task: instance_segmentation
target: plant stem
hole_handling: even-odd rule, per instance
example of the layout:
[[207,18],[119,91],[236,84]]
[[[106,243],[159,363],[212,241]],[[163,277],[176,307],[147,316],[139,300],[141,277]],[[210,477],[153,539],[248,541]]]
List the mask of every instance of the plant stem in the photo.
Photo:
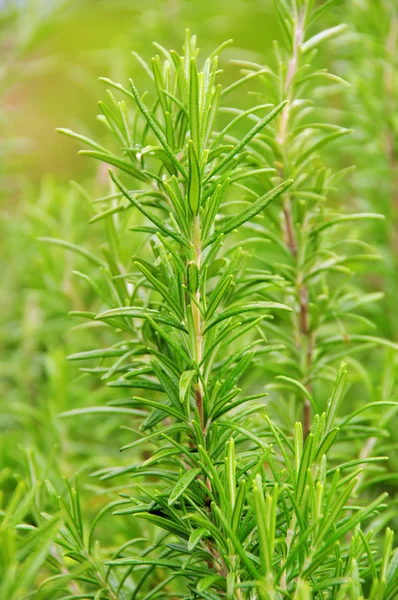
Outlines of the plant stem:
[[[197,364],[200,364],[202,360],[203,350],[202,327],[201,313],[197,305],[193,302],[192,307],[195,330],[196,346],[195,351]],[[198,215],[194,217],[193,226],[193,239],[195,255],[195,261],[199,273],[201,263],[201,256],[202,252],[201,245],[200,216]],[[195,399],[196,405],[199,415],[202,430],[205,434],[205,429],[203,403],[203,388],[201,380],[199,379],[195,387]],[[201,297],[199,286],[195,294],[198,306],[200,305]]]
[[[394,90],[394,59],[396,55],[398,38],[398,12],[393,8],[391,16],[391,22],[385,45],[385,49],[386,57],[384,69],[384,79],[385,101],[384,107],[386,118],[386,124],[385,141],[384,146],[389,168],[391,174],[390,181],[391,208],[392,218],[392,225],[390,229],[390,244],[395,255],[398,248],[398,231],[396,222],[398,210],[398,175],[397,177],[398,164],[395,146],[396,141],[395,139],[393,122],[395,113]],[[392,302],[390,306],[392,320],[395,324],[392,333],[395,339],[398,335],[394,301],[396,289],[397,264],[395,263],[393,284],[392,289]]]
[[[308,307],[309,299],[308,286],[303,282],[298,257],[298,244],[293,221],[290,196],[286,194],[283,198],[283,216],[286,240],[286,244],[291,253],[296,264],[296,288],[299,301],[299,306],[297,318],[298,333],[297,338],[297,344],[300,351],[304,350],[306,354],[305,361],[305,372],[307,372],[312,362],[313,342],[310,330]],[[304,38],[304,12],[300,12],[296,17],[292,55],[288,65],[284,89],[286,94],[287,104],[282,114],[279,130],[277,138],[281,149],[282,157],[282,164],[279,175],[283,178],[287,176],[286,170],[287,160],[285,149],[289,127],[290,110],[294,99],[293,90],[293,80],[299,66],[299,50]],[[302,421],[304,438],[308,435],[311,425],[311,405],[308,399],[304,398]],[[305,373],[304,383],[310,393],[311,387]]]
[[98,567],[96,563],[88,552],[84,550],[83,553],[86,557],[87,561],[91,564],[93,571],[95,577],[103,590],[107,592],[110,600],[118,600],[118,596],[113,590],[110,583],[106,580]]

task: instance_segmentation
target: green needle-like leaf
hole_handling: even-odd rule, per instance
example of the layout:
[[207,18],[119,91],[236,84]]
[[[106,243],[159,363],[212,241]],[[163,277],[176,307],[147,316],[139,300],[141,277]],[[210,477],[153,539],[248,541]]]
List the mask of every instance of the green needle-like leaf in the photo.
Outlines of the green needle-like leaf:
[[258,122],[234,148],[234,149],[230,151],[210,173],[207,178],[208,180],[214,176],[218,171],[226,167],[233,159],[239,152],[241,152],[254,137],[271,122],[286,105],[286,101],[283,101],[275,108],[265,117]]
[[189,486],[201,472],[200,468],[192,469],[188,471],[180,478],[175,486],[172,491],[168,499],[168,506],[172,505],[185,491]]
[[294,181],[292,180],[287,180],[259,198],[254,202],[248,208],[225,223],[221,228],[217,229],[213,235],[205,242],[205,246],[212,244],[220,234],[226,234],[236,229],[243,224],[252,219],[265,208],[274,200],[288,189]]
[[224,320],[247,313],[256,312],[262,312],[270,310],[279,310],[292,311],[289,307],[281,303],[273,302],[260,301],[249,303],[236,305],[214,317],[206,326],[204,331],[205,333],[213,327]]

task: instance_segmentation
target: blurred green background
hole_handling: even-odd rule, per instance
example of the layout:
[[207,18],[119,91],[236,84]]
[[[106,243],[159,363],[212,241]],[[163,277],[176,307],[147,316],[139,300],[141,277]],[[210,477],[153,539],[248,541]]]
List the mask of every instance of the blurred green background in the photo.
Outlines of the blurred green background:
[[60,180],[86,175],[87,164],[76,157],[76,149],[55,133],[55,128],[61,126],[75,126],[97,132],[99,127],[95,120],[96,101],[105,90],[97,80],[98,76],[122,77],[128,75],[143,78],[142,69],[129,52],[133,49],[146,59],[153,54],[152,42],[156,41],[166,47],[181,48],[184,32],[187,27],[197,34],[204,55],[229,38],[233,38],[234,44],[223,56],[224,64],[232,56],[249,59],[257,59],[270,51],[273,39],[279,36],[278,24],[272,1],[251,2],[246,0],[221,1],[169,0],[150,0],[145,2],[109,0],[75,0],[64,2],[53,0],[40,1],[23,6],[22,15],[16,17],[11,8],[19,3],[3,2],[3,22],[7,20],[7,7],[11,14],[9,26],[3,25],[2,105],[8,116],[5,137],[9,140],[25,142],[25,155],[24,174],[37,181],[44,173],[55,173]]

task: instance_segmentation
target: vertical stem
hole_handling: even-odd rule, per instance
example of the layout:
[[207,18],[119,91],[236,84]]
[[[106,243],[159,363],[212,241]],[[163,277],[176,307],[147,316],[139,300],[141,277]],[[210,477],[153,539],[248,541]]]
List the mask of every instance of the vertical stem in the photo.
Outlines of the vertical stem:
[[[391,12],[391,18],[390,27],[385,44],[386,57],[384,71],[384,87],[386,127],[384,147],[387,161],[390,173],[390,192],[392,224],[390,228],[390,244],[394,255],[396,255],[398,248],[398,232],[397,225],[398,203],[398,162],[395,147],[396,143],[394,132],[393,119],[396,108],[396,104],[394,96],[394,60],[397,52],[398,30],[398,12],[394,7]],[[390,302],[391,320],[393,323],[392,334],[394,339],[398,337],[397,322],[395,315],[395,307],[394,300],[396,289],[397,263],[395,262],[393,274],[393,279],[390,292],[391,297]]]
[[[298,325],[298,333],[297,337],[299,348],[306,352],[305,363],[306,372],[311,364],[313,346],[309,323],[308,305],[309,301],[308,288],[302,281],[298,256],[298,244],[294,228],[290,198],[287,193],[283,199],[283,215],[286,240],[286,244],[292,255],[296,264],[297,276],[296,287],[299,300],[299,309],[297,317]],[[278,141],[283,155],[289,128],[289,121],[291,106],[294,99],[293,90],[293,80],[299,65],[299,50],[304,38],[304,11],[296,15],[296,23],[294,33],[292,55],[288,65],[284,90],[286,94],[287,104],[282,114],[278,135]],[[311,405],[307,398],[304,398],[302,421],[304,438],[308,435],[311,425]],[[284,167],[288,162],[284,158],[282,167],[279,174],[285,178]],[[310,383],[306,381],[306,374],[304,383],[310,392]]]
[[[201,314],[197,305],[193,303],[192,307],[196,341],[195,356],[197,363],[200,364],[202,359],[203,351],[202,326]],[[198,271],[200,270],[201,262],[201,255],[202,251],[201,244],[200,217],[198,215],[194,217],[193,226],[193,239],[195,255],[195,260]],[[200,378],[195,388],[195,399],[196,405],[199,415],[201,426],[203,433],[205,429],[203,403],[203,387]],[[195,295],[198,304],[200,304],[201,296],[199,286]]]
[[285,223],[285,228],[287,246],[295,259],[297,256],[297,244],[294,229],[291,212],[291,207],[290,198],[287,194],[283,200],[283,211]]
[[[300,332],[306,343],[305,370],[307,373],[311,364],[312,358],[312,337],[309,326],[308,302],[309,302],[308,288],[304,283],[299,288],[300,307],[299,314]],[[308,398],[304,398],[303,415],[303,431],[304,439],[308,434],[311,427],[311,405]],[[304,383],[311,394],[311,384],[307,379]]]
[[[195,332],[195,358],[199,366],[203,356],[202,318],[199,307],[201,302],[201,296],[199,285],[195,293],[196,303],[192,303],[192,310]],[[201,234],[200,223],[200,216],[196,215],[193,220],[192,235],[194,250],[196,268],[200,271],[202,256]],[[204,391],[200,377],[195,387],[195,403],[199,415],[200,423],[204,438],[206,440],[206,433],[204,409],[203,403]],[[210,560],[208,568],[215,568],[222,576],[227,577],[228,570],[218,550],[214,548],[209,539],[205,544],[206,548],[215,560],[214,564]],[[211,493],[212,487],[209,479],[205,476],[205,483]],[[208,497],[208,507],[210,511],[210,497]],[[200,367],[200,372],[202,375],[202,367]]]

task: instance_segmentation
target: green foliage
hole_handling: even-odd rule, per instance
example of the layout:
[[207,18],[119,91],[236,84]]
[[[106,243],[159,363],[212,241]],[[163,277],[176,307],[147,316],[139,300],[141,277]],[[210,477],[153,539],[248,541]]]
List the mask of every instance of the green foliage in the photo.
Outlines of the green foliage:
[[[70,284],[72,315],[85,323],[75,330],[87,333],[81,351],[70,353],[69,360],[81,362],[86,400],[66,404],[65,397],[49,401],[52,427],[46,427],[45,404],[24,421],[37,419],[46,433],[46,448],[34,459],[27,453],[28,483],[17,482],[6,469],[3,474],[6,501],[0,515],[0,597],[23,598],[33,589],[38,598],[136,599],[173,598],[216,600],[348,599],[393,600],[398,594],[397,552],[389,526],[396,509],[382,485],[390,447],[383,447],[398,407],[394,392],[397,343],[380,336],[372,320],[382,293],[364,290],[363,277],[370,263],[381,258],[363,239],[386,215],[352,207],[342,214],[336,203],[351,183],[346,183],[345,143],[352,131],[326,110],[324,86],[345,97],[345,81],[322,67],[322,49],[346,34],[346,26],[322,23],[335,1],[283,0],[275,4],[284,38],[266,67],[249,60],[237,60],[242,77],[225,88],[220,84],[219,49],[202,61],[194,37],[187,30],[182,55],[157,45],[158,54],[149,65],[139,57],[150,87],[145,93],[131,80],[123,85],[104,77],[108,102],[100,102],[100,119],[108,134],[104,145],[65,128],[59,131],[90,147],[80,153],[109,166],[109,194],[94,200],[76,183],[69,198],[79,214],[82,201],[89,215],[74,214],[61,237],[45,202],[31,209],[39,226],[44,289],[61,290],[65,256],[74,261],[76,280]],[[238,98],[249,84],[261,104],[241,109],[224,104],[229,96]],[[78,465],[46,461],[45,451],[68,453],[70,443]],[[61,480],[75,470],[88,470],[93,478],[82,487],[77,478]],[[84,229],[86,221],[103,228],[99,239]],[[378,373],[368,370],[369,356],[382,365]],[[85,514],[87,497],[94,499],[89,515]],[[110,500],[97,506],[98,495]],[[83,350],[95,339],[96,348]]]

